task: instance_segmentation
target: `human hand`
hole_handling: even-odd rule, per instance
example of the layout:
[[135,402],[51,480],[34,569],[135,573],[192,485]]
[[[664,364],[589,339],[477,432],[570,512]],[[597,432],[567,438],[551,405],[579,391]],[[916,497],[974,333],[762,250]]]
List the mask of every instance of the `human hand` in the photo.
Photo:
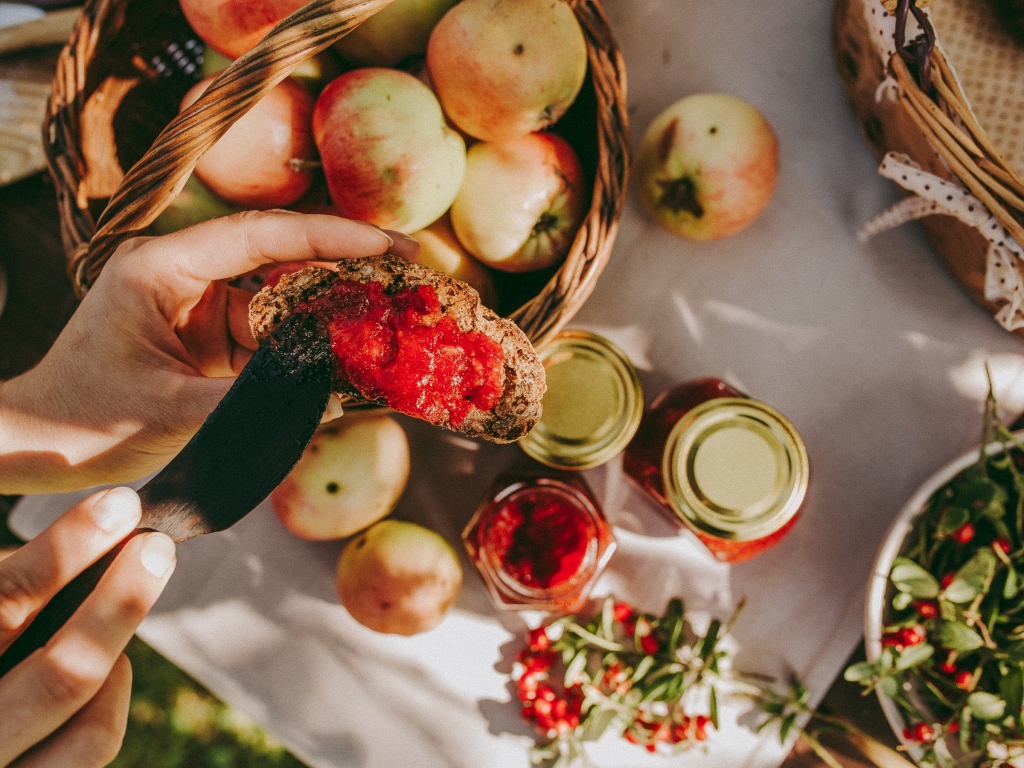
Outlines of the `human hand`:
[[415,241],[396,233],[386,234],[370,225],[333,216],[276,211],[247,211],[156,238],[135,238],[120,245],[45,358],[29,372],[0,385],[0,493],[55,492],[137,479],[163,466],[201,426],[256,348],[247,323],[247,306],[252,294],[229,286],[226,281],[267,264],[314,260],[327,261],[392,253],[414,259],[419,249]]
[[[86,601],[46,645],[12,668],[0,681],[0,766],[19,768],[88,768],[107,765],[119,751],[126,725],[131,688],[131,666],[122,652],[139,624],[155,602],[175,568],[175,547],[171,539],[160,532],[140,534],[129,540]],[[138,495],[129,488],[115,488],[92,495],[69,510],[33,540],[0,562],[0,652],[7,648],[45,604],[67,583],[135,529],[142,515]]]

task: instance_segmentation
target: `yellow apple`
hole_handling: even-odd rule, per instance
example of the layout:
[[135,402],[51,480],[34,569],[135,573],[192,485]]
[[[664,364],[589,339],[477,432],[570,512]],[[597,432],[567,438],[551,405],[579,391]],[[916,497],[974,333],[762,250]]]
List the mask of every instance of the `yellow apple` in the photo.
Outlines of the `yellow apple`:
[[585,213],[585,182],[577,156],[567,141],[552,133],[533,133],[512,141],[501,143],[479,142],[469,148],[464,180],[451,209],[451,221],[455,234],[467,251],[488,266],[507,272],[522,272],[553,266],[566,256]]
[[458,0],[395,0],[392,4],[382,9],[334,44],[334,49],[345,59],[358,65],[392,67],[411,56],[425,53],[430,33],[435,25]]
[[497,296],[493,280],[485,268],[467,252],[458,240],[452,228],[449,216],[445,215],[426,228],[411,235],[420,243],[419,262],[449,276],[467,283],[477,290],[484,305],[494,309],[497,305]]
[[636,158],[636,176],[639,193],[644,205],[659,224],[672,233],[694,240],[713,240],[731,235],[747,226],[762,212],[774,193],[779,171],[779,149],[776,134],[762,114],[750,104],[732,95],[720,93],[702,93],[686,97],[669,106],[654,119],[643,135]]
[[446,113],[454,124],[470,135],[485,141],[507,141],[547,127],[561,118],[581,90],[587,70],[587,50],[584,35],[570,5],[562,0],[461,0],[436,24],[428,42],[427,56],[430,78]]
[[339,557],[336,572],[336,583],[339,600],[355,620],[375,631],[408,636],[434,628],[457,597],[462,581],[462,570],[454,550],[445,539],[434,531],[413,523],[384,519],[349,541]]
[[320,427],[291,472],[270,496],[271,505],[284,526],[295,535],[308,540],[330,540],[346,537],[381,519],[391,512],[404,490],[410,472],[410,452],[405,432],[395,419],[387,415],[374,413],[362,415],[345,415]]

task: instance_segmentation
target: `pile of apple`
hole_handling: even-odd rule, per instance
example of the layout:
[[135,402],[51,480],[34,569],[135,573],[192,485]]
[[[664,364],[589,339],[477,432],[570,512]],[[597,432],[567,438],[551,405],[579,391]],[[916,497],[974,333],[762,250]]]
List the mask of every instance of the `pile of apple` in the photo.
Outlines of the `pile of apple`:
[[309,541],[347,540],[336,562],[336,587],[340,602],[356,621],[378,632],[403,635],[417,634],[436,627],[459,594],[463,574],[456,552],[441,535],[421,525],[389,518],[405,489],[410,473],[410,451],[404,428],[390,415],[378,412],[348,414],[321,426],[288,477],[271,493],[270,502],[279,520],[290,533]]
[[[488,269],[511,273],[553,268],[565,257],[586,211],[586,182],[576,152],[562,136],[543,130],[559,120],[580,92],[588,68],[584,34],[569,4],[560,0],[397,0],[281,83],[236,122],[198,162],[185,190],[153,227],[157,233],[238,209],[290,208],[310,212],[331,212],[408,234],[421,241],[424,262],[476,286],[486,303],[495,299]],[[255,45],[274,24],[303,4],[304,0],[180,0],[186,19],[207,45],[206,72],[213,72]],[[212,73],[187,93],[181,108],[190,105],[214,79]]]

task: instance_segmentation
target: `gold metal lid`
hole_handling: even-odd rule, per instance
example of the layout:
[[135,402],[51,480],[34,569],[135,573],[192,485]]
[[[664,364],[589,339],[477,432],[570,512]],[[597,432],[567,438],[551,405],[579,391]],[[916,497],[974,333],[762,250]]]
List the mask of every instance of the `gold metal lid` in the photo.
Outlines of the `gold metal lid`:
[[761,402],[745,398],[718,398],[704,403],[687,413],[675,426],[669,436],[663,456],[662,470],[667,496],[675,512],[697,530],[722,539],[740,541],[757,540],[777,531],[797,513],[805,497],[809,475],[807,451],[794,427],[781,413]]
[[610,460],[624,449],[638,428],[643,412],[643,393],[637,370],[619,348],[601,336],[582,330],[567,330],[559,334],[538,353],[546,370],[547,390],[542,401],[542,417],[534,429],[517,442],[529,456],[551,467],[580,470],[596,466]]

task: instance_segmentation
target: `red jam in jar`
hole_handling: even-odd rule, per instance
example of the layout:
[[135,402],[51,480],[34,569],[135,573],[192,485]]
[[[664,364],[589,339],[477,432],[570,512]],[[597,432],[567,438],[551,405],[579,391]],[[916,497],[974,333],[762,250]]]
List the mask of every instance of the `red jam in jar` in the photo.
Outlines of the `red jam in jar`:
[[356,388],[368,400],[382,399],[393,409],[437,424],[447,419],[453,427],[461,424],[473,407],[490,411],[505,391],[504,354],[500,345],[483,332],[462,332],[453,318],[444,313],[434,287],[427,285],[402,288],[387,294],[381,284],[337,280],[327,294],[297,306],[295,312],[310,312],[322,318],[328,327],[337,362],[338,376]]
[[645,413],[638,431],[624,453],[624,470],[650,495],[697,536],[718,560],[737,563],[749,559],[777,544],[796,523],[807,490],[809,467],[805,445],[791,423],[774,408],[748,397],[716,378],[705,378],[678,385],[656,397]]
[[496,607],[502,610],[534,609],[572,613],[583,608],[594,584],[614,550],[615,541],[603,513],[585,481],[573,473],[550,472],[501,476],[469,522],[462,536],[466,548],[481,574]]

